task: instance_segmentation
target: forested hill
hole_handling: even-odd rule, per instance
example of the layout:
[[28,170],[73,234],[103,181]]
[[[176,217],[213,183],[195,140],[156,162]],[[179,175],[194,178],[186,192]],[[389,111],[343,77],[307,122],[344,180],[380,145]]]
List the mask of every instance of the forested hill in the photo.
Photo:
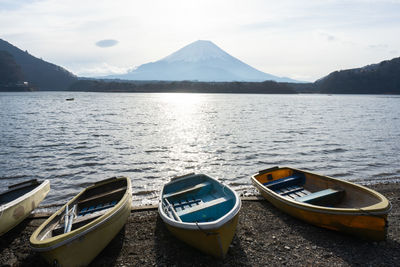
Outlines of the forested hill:
[[399,57],[376,64],[370,65],[360,68],[338,71],[336,71],[319,80],[314,83],[314,87],[318,93],[345,94],[400,94],[400,57]]
[[5,84],[16,83],[20,81],[23,81],[23,75],[20,67],[15,61],[12,55],[9,53],[5,51],[0,51],[0,84]]
[[29,91],[33,89],[27,84],[23,82],[23,75],[20,67],[15,61],[12,55],[5,51],[0,51],[0,92],[7,91],[17,92],[24,91]]
[[107,80],[79,80],[70,87],[70,91],[86,91],[109,92],[187,92],[216,93],[235,93],[280,94],[292,94],[297,93],[286,84],[274,82],[275,81],[255,82],[206,82],[184,81],[129,81]]
[[0,51],[5,51],[12,55],[17,65],[20,66],[23,77],[22,76],[23,81],[27,81],[31,85],[36,88],[40,90],[66,90],[77,79],[74,75],[63,68],[54,64],[45,61],[37,58],[31,55],[27,52],[23,51],[7,42],[1,39],[0,40]]

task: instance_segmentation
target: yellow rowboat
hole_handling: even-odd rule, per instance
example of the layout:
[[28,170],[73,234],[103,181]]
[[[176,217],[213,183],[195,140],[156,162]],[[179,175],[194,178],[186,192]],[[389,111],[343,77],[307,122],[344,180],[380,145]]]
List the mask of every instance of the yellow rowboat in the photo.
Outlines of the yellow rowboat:
[[106,246],[116,235],[125,224],[130,213],[132,200],[131,191],[131,180],[125,177],[120,177],[116,178],[112,178],[101,181],[85,189],[66,204],[45,221],[31,236],[30,241],[33,250],[39,252],[49,264],[60,266],[81,266],[89,264]]
[[384,196],[377,192],[366,187],[349,182],[296,169],[287,167],[274,167],[259,172],[251,177],[252,182],[264,197],[276,207],[291,215],[314,225],[355,235],[365,239],[378,240],[382,240],[386,238],[387,228],[387,216],[391,208],[391,204]]
[[241,200],[234,191],[227,186],[220,183],[216,180],[203,174],[193,174],[193,173],[171,179],[169,183],[165,184],[161,192],[159,202],[159,212],[160,216],[165,223],[170,232],[183,241],[192,246],[206,253],[219,258],[224,258],[228,250],[236,229],[239,211],[241,207]]
[[49,180],[45,180],[41,182],[39,182],[35,179],[10,186],[9,186],[8,190],[0,194],[0,236],[7,232],[17,225],[31,213],[40,203],[44,199],[48,193],[50,189],[50,184]]

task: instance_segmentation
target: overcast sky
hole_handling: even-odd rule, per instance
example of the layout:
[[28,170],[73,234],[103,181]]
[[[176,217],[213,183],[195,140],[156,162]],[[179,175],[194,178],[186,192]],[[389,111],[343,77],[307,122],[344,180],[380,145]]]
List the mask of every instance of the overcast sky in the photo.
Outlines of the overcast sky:
[[142,64],[158,60],[197,40],[210,40],[231,55],[264,72],[279,76],[284,76],[299,80],[313,81],[336,70],[359,67],[400,56],[400,0],[351,0],[347,1],[331,0],[302,0],[290,1],[244,0],[240,1],[228,0],[155,0],[138,1],[132,0],[0,0],[0,38],[5,40],[37,57],[64,67],[76,75],[95,76],[123,72]]

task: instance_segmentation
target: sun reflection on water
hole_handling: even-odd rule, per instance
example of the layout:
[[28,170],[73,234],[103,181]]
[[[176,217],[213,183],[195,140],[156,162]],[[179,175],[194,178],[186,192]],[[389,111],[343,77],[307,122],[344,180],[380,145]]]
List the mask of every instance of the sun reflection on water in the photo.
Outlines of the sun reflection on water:
[[207,113],[203,95],[191,93],[171,93],[169,94],[160,94],[160,103],[163,105],[161,109],[163,114],[159,114],[164,117],[168,129],[165,133],[163,137],[166,145],[171,144],[175,145],[169,150],[169,157],[171,160],[171,175],[193,171],[200,169],[202,164],[206,159],[204,158],[205,154],[204,152],[206,144],[208,143],[207,138],[208,134],[207,127]]
[[198,103],[202,101],[204,97],[200,94],[192,93],[167,93],[163,94],[159,94],[159,98],[164,102],[172,104],[187,105],[194,104]]

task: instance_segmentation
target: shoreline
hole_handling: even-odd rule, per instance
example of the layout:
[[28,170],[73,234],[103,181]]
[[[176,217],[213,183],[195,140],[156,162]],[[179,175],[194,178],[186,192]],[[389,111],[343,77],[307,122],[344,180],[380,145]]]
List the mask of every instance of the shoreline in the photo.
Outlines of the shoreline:
[[[392,210],[387,218],[389,223],[387,240],[378,242],[366,241],[337,232],[313,226],[290,216],[278,210],[265,200],[258,197],[244,198],[236,233],[225,260],[219,260],[195,250],[175,238],[166,228],[158,214],[157,206],[134,207],[125,227],[95,259],[90,266],[136,266],[140,265],[149,266],[186,266],[190,265],[203,266],[253,266],[276,265],[302,266],[307,265],[330,266],[351,266],[355,265],[368,266],[397,266],[400,259],[400,199],[398,182],[368,186],[387,197],[392,204]],[[1,237],[0,244],[0,266],[42,266],[46,263],[40,256],[32,251],[29,244],[29,238],[32,233],[44,220],[45,214],[34,214],[12,230]]]

